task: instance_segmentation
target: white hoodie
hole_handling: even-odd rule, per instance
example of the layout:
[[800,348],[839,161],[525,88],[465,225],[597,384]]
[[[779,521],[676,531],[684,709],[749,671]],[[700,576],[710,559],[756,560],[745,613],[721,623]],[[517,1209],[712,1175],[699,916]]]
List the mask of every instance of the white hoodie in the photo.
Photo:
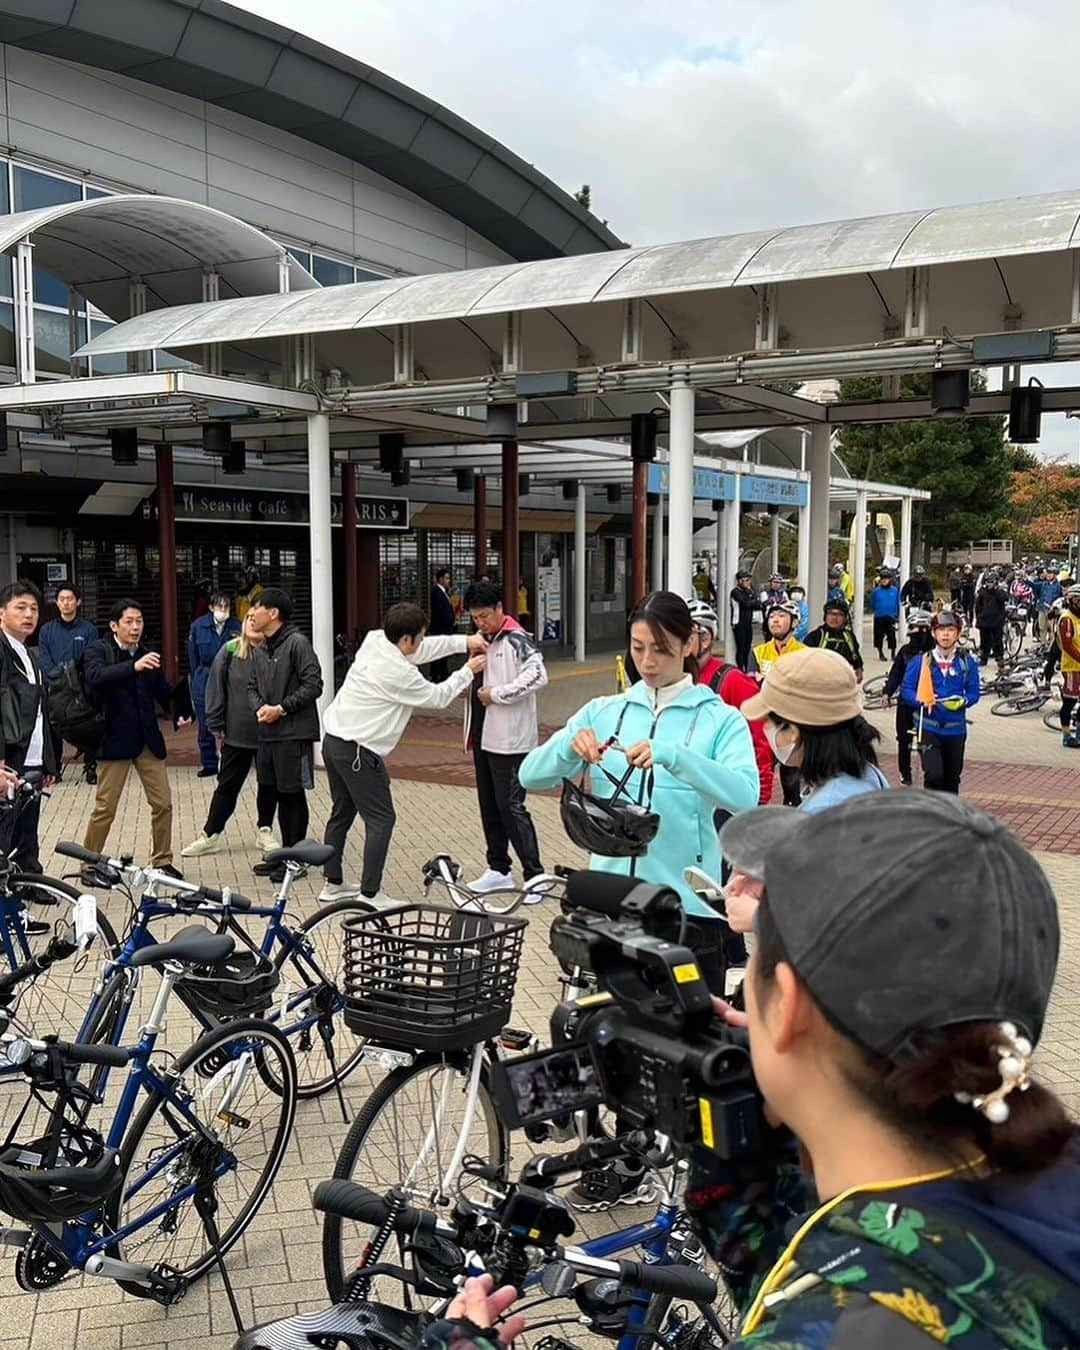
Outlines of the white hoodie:
[[467,651],[467,638],[463,635],[425,637],[415,655],[407,658],[380,628],[368,632],[337,694],[325,712],[324,723],[326,731],[342,739],[353,742],[383,757],[396,747],[415,709],[443,709],[470,686],[473,676],[467,663],[443,682],[432,684],[422,674],[417,666]]

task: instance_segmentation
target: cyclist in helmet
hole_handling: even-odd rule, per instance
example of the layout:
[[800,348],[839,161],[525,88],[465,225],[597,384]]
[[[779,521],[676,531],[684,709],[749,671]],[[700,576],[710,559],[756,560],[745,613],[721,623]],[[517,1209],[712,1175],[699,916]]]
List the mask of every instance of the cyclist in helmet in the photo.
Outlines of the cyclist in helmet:
[[901,589],[901,601],[904,606],[926,610],[932,609],[935,597],[933,585],[926,573],[926,569],[921,565],[917,565],[912,570],[911,575]]
[[791,586],[789,596],[791,603],[795,605],[799,612],[799,618],[795,627],[794,634],[797,640],[804,642],[810,627],[809,608],[804,587],[797,583]]
[[854,670],[857,678],[861,683],[864,668],[858,641],[850,625],[850,611],[847,603],[842,600],[832,599],[826,601],[823,611],[823,623],[808,634],[805,645],[835,652],[844,658]]
[[784,577],[779,573],[774,572],[770,577],[766,588],[762,590],[760,598],[763,627],[767,630],[767,623],[770,610],[777,605],[785,602],[789,599]]
[[[784,655],[804,649],[805,645],[794,636],[795,626],[799,618],[799,610],[793,602],[789,601],[773,608],[770,612],[767,625],[770,636],[767,640],[754,647],[750,655],[749,672],[760,680],[766,676],[770,668]],[[796,808],[801,800],[801,780],[798,768],[780,763],[780,773],[784,804]]]
[[1057,625],[1057,639],[1061,654],[1061,666],[1063,678],[1062,705],[1060,715],[1063,743],[1068,748],[1080,748],[1075,719],[1077,703],[1080,698],[1080,586],[1071,586],[1065,596],[1065,604]]
[[897,696],[902,688],[905,674],[909,664],[929,651],[933,645],[931,632],[932,616],[928,610],[914,609],[908,615],[908,637],[895,656],[885,684],[885,706],[896,698],[896,718],[895,723],[898,746],[898,758],[901,781],[904,786],[912,786],[912,757],[915,710]]
[[735,642],[735,655],[736,663],[742,671],[747,669],[753,640],[753,616],[761,611],[761,602],[754,592],[751,573],[741,568],[736,575],[736,583],[729,595],[730,619]]
[[953,610],[940,610],[932,619],[933,647],[920,658],[907,665],[902,688],[902,699],[913,709],[923,765],[924,787],[955,794],[959,792],[967,737],[967,709],[978,703],[981,693],[978,662],[969,654],[958,648],[962,620]]

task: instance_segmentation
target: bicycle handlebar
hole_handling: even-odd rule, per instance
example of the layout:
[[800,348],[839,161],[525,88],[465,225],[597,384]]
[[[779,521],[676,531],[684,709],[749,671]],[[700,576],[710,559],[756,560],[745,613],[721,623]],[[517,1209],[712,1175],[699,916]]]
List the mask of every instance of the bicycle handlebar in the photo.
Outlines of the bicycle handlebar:
[[[619,1278],[638,1290],[685,1299],[695,1303],[712,1304],[716,1299],[718,1291],[716,1281],[703,1272],[693,1267],[679,1264],[647,1264],[624,1260],[618,1260]],[[564,1258],[573,1262],[568,1253]]]
[[129,856],[111,860],[105,855],[94,852],[77,843],[62,840],[55,847],[55,852],[86,863],[92,866],[103,866],[121,873],[142,876],[148,884],[162,884],[170,889],[196,900],[203,899],[242,911],[250,910],[253,903],[251,899],[227,887],[220,889],[187,881],[170,875],[162,870],[135,866]]
[[41,1043],[33,1042],[34,1050],[55,1048],[62,1058],[70,1063],[116,1067],[124,1066],[128,1061],[129,1053],[125,1048],[108,1044],[73,1043],[58,1040]]
[[0,1002],[10,1002],[10,996],[19,985],[45,971],[55,963],[72,955],[77,949],[77,944],[66,937],[54,936],[43,953],[31,958],[10,972],[0,977]]
[[[313,1207],[322,1212],[374,1226],[382,1225],[390,1214],[390,1203],[386,1198],[345,1178],[336,1178],[318,1183],[313,1195]],[[425,1218],[434,1221],[434,1215],[404,1205],[394,1218],[394,1232],[412,1232]]]

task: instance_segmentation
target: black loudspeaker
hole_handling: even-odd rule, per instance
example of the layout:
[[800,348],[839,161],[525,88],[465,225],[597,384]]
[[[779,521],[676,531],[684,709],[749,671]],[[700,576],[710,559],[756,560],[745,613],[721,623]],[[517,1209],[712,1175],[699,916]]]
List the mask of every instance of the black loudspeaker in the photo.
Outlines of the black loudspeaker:
[[1028,444],[1037,442],[1040,438],[1043,397],[1043,387],[1033,382],[1026,386],[1018,386],[1011,389],[1008,434],[1009,441],[1019,444]]
[[379,467],[382,472],[393,474],[402,467],[404,460],[404,436],[399,433],[386,433],[378,435]]
[[7,453],[12,446],[13,442],[9,437],[9,432],[7,412],[0,412],[0,455]]
[[962,413],[970,404],[970,375],[967,370],[960,371],[936,371],[931,374],[930,393],[931,410],[937,413]]
[[770,517],[778,515],[779,511],[779,505],[775,504],[767,504],[767,512]]
[[517,439],[518,430],[517,403],[489,404],[486,411],[486,436],[490,441],[512,441]]
[[649,462],[654,460],[656,455],[657,421],[656,414],[650,413],[633,413],[631,419],[631,450],[632,460],[636,462]]
[[243,474],[246,469],[246,443],[242,441],[232,441],[222,460],[222,471],[226,474]]
[[221,456],[228,454],[232,444],[230,423],[225,422],[213,422],[202,425],[202,446],[204,453]]
[[660,493],[647,492],[646,497],[647,504],[650,508],[656,506],[660,500]]
[[109,434],[112,461],[114,465],[123,466],[135,466],[138,462],[138,432],[136,427],[109,429]]
[[611,504],[615,504],[621,501],[622,495],[622,488],[620,484],[608,484],[606,489],[607,497],[607,501]]
[[458,491],[464,493],[473,491],[475,486],[475,471],[471,468],[463,468],[455,471],[456,485]]
[[577,500],[579,486],[576,480],[563,480],[561,485],[562,499],[569,501]]
[[522,473],[518,475],[518,494],[520,498],[529,495],[531,484],[530,479],[530,475],[526,473]]
[[724,511],[727,504],[725,500],[719,499],[713,499],[711,504],[714,510],[717,514],[722,514]]
[[390,476],[392,485],[398,487],[408,485],[410,481],[410,466],[407,462],[403,461],[398,467],[392,470]]

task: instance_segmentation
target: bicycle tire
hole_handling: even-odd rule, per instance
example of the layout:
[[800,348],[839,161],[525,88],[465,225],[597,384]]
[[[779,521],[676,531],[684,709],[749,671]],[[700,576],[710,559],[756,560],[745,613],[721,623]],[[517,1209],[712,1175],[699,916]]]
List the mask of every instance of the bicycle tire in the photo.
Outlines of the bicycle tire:
[[[291,1047],[279,1029],[261,1019],[241,1019],[221,1025],[201,1036],[174,1064],[178,1082],[182,1083],[186,1074],[194,1075],[194,1100],[206,1101],[204,1094],[211,1066],[215,1069],[228,1050],[227,1043],[262,1038],[265,1047],[254,1054],[261,1058],[272,1044],[281,1066],[279,1075],[286,1089],[278,1093],[266,1088],[276,1106],[279,1116],[251,1193],[230,1223],[221,1200],[222,1181],[255,1171],[256,1164],[245,1164],[225,1173],[214,1185],[220,1241],[193,1257],[185,1267],[173,1259],[168,1263],[191,1283],[207,1273],[230,1250],[250,1226],[269,1191],[291,1141],[297,1101],[295,1069]],[[152,1089],[125,1133],[121,1146],[121,1181],[106,1202],[105,1223],[113,1231],[136,1216],[125,1217],[122,1208],[143,1139],[160,1112],[174,1137],[177,1131],[170,1118],[176,1115],[160,1092]],[[266,1133],[260,1129],[248,1134],[255,1121],[248,1114],[235,1130],[231,1121],[198,1136],[200,1144],[211,1132],[236,1154],[248,1139],[258,1148]],[[157,1231],[167,1233],[166,1220],[174,1224],[171,1236],[176,1237],[187,1223],[204,1244],[207,1237],[189,1199],[177,1222],[175,1210],[161,1216]],[[167,1258],[146,1252],[146,1227],[130,1234],[134,1258],[151,1264]],[[179,1149],[165,1181],[186,1184],[183,1149]],[[118,1285],[129,1292],[146,1294],[142,1286],[119,1280]],[[108,1255],[125,1260],[122,1245],[114,1242],[108,1249]],[[162,1157],[162,1146],[150,1143],[148,1161]],[[144,1197],[147,1210],[161,1203],[161,1195]],[[251,1072],[246,1081],[264,1083],[259,1072]],[[167,1147],[174,1149],[177,1143],[166,1134]],[[209,1108],[218,1122],[218,1107]],[[152,1183],[143,1181],[144,1188],[153,1191]]]
[[[348,1178],[381,1193],[405,1181],[406,1165],[401,1156],[391,1160],[378,1176],[372,1168],[358,1170],[359,1157],[370,1136],[375,1135],[380,1117],[396,1096],[403,1100],[410,1084],[440,1065],[461,1075],[464,1084],[468,1082],[469,1060],[464,1056],[421,1055],[413,1064],[395,1069],[378,1083],[354,1120],[336,1160],[333,1176]],[[362,1232],[359,1225],[329,1214],[323,1216],[322,1247],[324,1274],[329,1294],[334,1303],[341,1298],[347,1277],[364,1247],[365,1238],[359,1235],[354,1242],[352,1234]],[[505,1173],[509,1156],[507,1134],[496,1112],[488,1084],[488,1067],[485,1062],[481,1071],[477,1108],[469,1141],[479,1137],[477,1122],[482,1118],[487,1131],[487,1156],[482,1160]],[[369,1291],[369,1297],[378,1302],[391,1303],[392,1277],[378,1277],[380,1297]],[[439,1156],[436,1168],[449,1159],[458,1138],[457,1132],[444,1149],[437,1145]],[[398,1282],[396,1288],[405,1296],[397,1306],[410,1307],[408,1290]],[[415,1201],[417,1207],[433,1208],[429,1199]],[[424,1130],[432,1116],[425,1116],[418,1123]],[[456,1195],[443,1198],[447,1205],[458,1199]],[[343,1241],[343,1228],[349,1236]],[[478,1149],[468,1149],[475,1156]]]
[[[18,1001],[18,1017],[36,1035],[55,1034],[61,1039],[73,1040],[78,1032],[83,1015],[81,1002],[70,995],[68,982],[63,983],[61,972],[73,970],[73,963],[62,962],[51,972],[36,978],[25,987]],[[33,873],[13,873],[8,880],[7,893],[21,900],[30,915],[44,921],[61,914],[65,922],[71,922],[73,908],[82,893],[64,881]],[[118,938],[109,920],[99,910],[96,917],[97,938],[90,950],[90,959],[95,961],[113,956],[119,948]],[[34,938],[27,935],[27,945],[32,953],[45,947],[51,938],[54,924],[50,923],[48,932]],[[57,910],[60,904],[68,905],[68,910]],[[54,999],[50,992],[62,989]]]
[[865,682],[863,689],[863,704],[866,709],[874,709],[882,707],[885,695],[884,691],[888,676],[882,675]]
[[1047,728],[1061,734],[1065,731],[1060,722],[1060,708],[1054,708],[1045,712],[1042,719],[1043,723]]
[[[315,1059],[309,1061],[307,1052],[298,1050],[294,1043],[294,1056],[296,1060],[299,1099],[307,1099],[317,1097],[327,1092],[343,1081],[357,1068],[363,1057],[363,1041],[358,1045],[354,1045],[337,1065],[335,1070],[325,1073],[320,1077],[305,1078],[304,1071],[323,1057],[328,1065],[329,1059],[324,1048],[315,1050]],[[296,932],[305,935],[327,921],[333,922],[336,917],[372,913],[376,907],[361,899],[344,899],[323,906],[300,925]],[[287,976],[286,963],[291,962],[294,969],[298,969],[296,952],[283,944],[275,957],[275,965],[282,979]],[[334,1017],[334,1035],[349,1041],[358,1040],[347,1027],[339,1011]],[[283,1025],[272,1007],[267,1018],[281,1029]],[[335,966],[337,980],[340,981],[343,965],[340,954]],[[339,984],[335,986],[340,997],[340,1005],[344,1007],[344,997]],[[297,1042],[297,1036],[287,1036],[291,1043]],[[329,976],[324,964],[320,960],[320,965]]]
[[1037,711],[1043,707],[1049,695],[1044,693],[1029,693],[1010,695],[994,703],[990,709],[992,715],[1004,717],[1018,716]]

